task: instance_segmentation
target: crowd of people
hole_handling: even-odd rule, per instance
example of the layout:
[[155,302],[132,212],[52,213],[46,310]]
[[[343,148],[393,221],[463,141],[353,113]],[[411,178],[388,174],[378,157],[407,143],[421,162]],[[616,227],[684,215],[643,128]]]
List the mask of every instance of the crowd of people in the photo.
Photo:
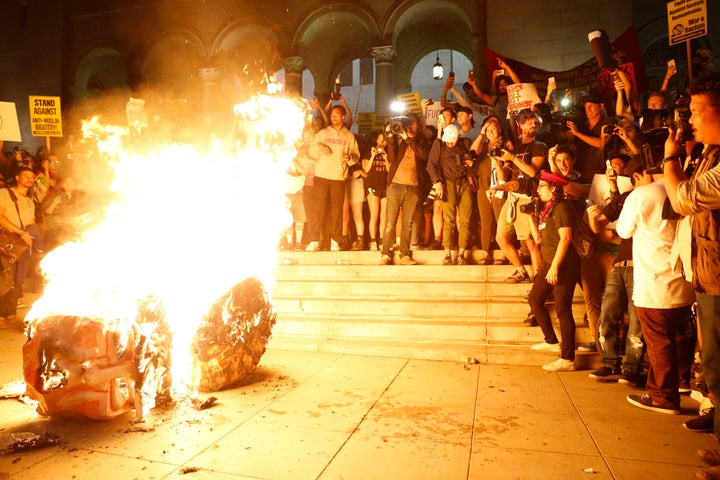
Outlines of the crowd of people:
[[17,316],[17,308],[23,306],[23,290],[28,279],[32,276],[35,285],[42,285],[42,275],[38,268],[38,263],[45,253],[66,242],[77,238],[78,233],[73,220],[81,214],[81,194],[75,190],[73,177],[64,174],[59,157],[44,146],[39,148],[34,156],[26,150],[17,148],[9,152],[3,150],[4,142],[0,141],[0,228],[16,237],[28,247],[22,256],[16,259],[0,254],[0,328],[23,325]]
[[[507,283],[533,282],[528,297],[530,312],[524,325],[539,326],[545,340],[531,348],[560,356],[542,369],[552,372],[575,370],[576,347],[572,300],[576,285],[582,287],[587,321],[594,340],[576,349],[600,353],[602,366],[588,374],[591,379],[645,388],[645,394],[629,393],[626,400],[633,406],[660,413],[680,414],[680,394],[689,393],[700,402],[699,416],[683,423],[688,430],[720,434],[720,416],[715,415],[715,399],[720,391],[720,160],[720,75],[698,78],[671,100],[666,86],[676,72],[674,65],[669,66],[660,91],[648,93],[644,107],[629,78],[620,70],[613,71],[616,110],[609,112],[597,89],[589,89],[575,110],[562,112],[553,96],[554,81],[549,81],[546,102],[508,115],[507,86],[521,81],[502,60],[495,75],[493,95],[481,91],[471,75],[459,93],[451,76],[443,88],[437,129],[423,124],[421,116],[410,114],[392,119],[383,131],[373,133],[367,141],[348,132],[346,106],[332,106],[330,125],[316,133],[300,166],[307,179],[302,189],[311,232],[307,247],[299,237],[286,244],[307,250],[379,250],[381,265],[392,265],[395,251],[400,265],[414,265],[413,249],[444,249],[444,265],[467,265],[474,257],[468,252],[480,249],[479,264],[510,263],[516,267]],[[697,473],[698,478],[720,479],[720,448],[697,453],[711,467]],[[560,325],[560,338],[556,335],[546,305],[552,299]],[[367,200],[369,223],[360,217],[358,204]],[[355,240],[349,237],[350,204],[355,225]]]
[[[626,400],[635,407],[666,414],[680,414],[680,394],[691,393],[700,403],[699,416],[684,423],[688,430],[720,434],[720,416],[715,415],[715,399],[720,393],[720,137],[720,74],[696,79],[671,101],[667,87],[676,67],[669,66],[660,91],[648,93],[645,107],[624,72],[615,69],[615,111],[609,112],[598,90],[590,88],[577,105],[565,111],[557,101],[555,80],[549,79],[545,102],[517,112],[509,112],[507,87],[522,82],[507,63],[500,60],[491,95],[481,90],[471,72],[459,93],[450,74],[442,90],[437,127],[423,123],[424,116],[411,112],[392,118],[384,129],[362,137],[351,132],[352,113],[339,91],[323,109],[314,99],[312,120],[305,126],[295,161],[286,176],[286,192],[293,221],[280,240],[280,249],[303,251],[369,250],[378,252],[380,265],[414,265],[413,252],[419,249],[443,250],[443,265],[510,264],[515,268],[507,283],[532,283],[527,299],[530,312],[522,324],[539,328],[544,339],[531,349],[559,355],[541,368],[549,372],[574,371],[576,350],[600,353],[602,366],[588,374],[591,379],[645,388],[645,394],[629,393]],[[28,244],[28,252],[15,262],[0,254],[0,329],[14,323],[26,280],[44,253],[77,236],[71,220],[82,212],[72,176],[62,174],[57,156],[42,146],[34,156],[23,149],[5,153],[0,142],[0,227]],[[576,347],[573,297],[577,284],[582,289],[588,326],[594,341]],[[720,449],[698,452],[711,467],[698,473],[698,478],[720,479]],[[558,339],[546,304],[552,300],[561,330]],[[427,109],[434,101],[425,98],[421,104]]]

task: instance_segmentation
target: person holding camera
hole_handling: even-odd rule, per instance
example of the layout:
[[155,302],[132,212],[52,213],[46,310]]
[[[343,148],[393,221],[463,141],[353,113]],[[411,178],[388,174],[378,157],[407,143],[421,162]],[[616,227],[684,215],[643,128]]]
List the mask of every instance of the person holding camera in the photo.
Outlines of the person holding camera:
[[370,237],[370,251],[378,251],[378,245],[377,238],[380,238],[382,244],[382,237],[378,237],[378,232],[384,232],[386,219],[387,195],[387,178],[388,174],[387,169],[386,154],[385,149],[387,144],[384,132],[373,132],[371,136],[371,141],[373,144],[370,151],[370,158],[362,161],[363,168],[367,175],[365,182],[369,212],[369,218],[368,229]]
[[[479,231],[480,245],[483,252],[479,261],[480,264],[488,265],[494,262],[491,247],[497,227],[498,216],[505,200],[505,192],[499,191],[490,191],[490,188],[504,181],[509,172],[501,158],[506,148],[512,149],[512,144],[504,139],[500,119],[493,115],[486,118],[481,129],[481,133],[471,145],[471,149],[476,155],[475,169],[478,176],[477,205],[480,219],[479,224]],[[497,263],[502,263],[505,259],[499,259]]]
[[[467,265],[466,251],[470,234],[470,219],[472,212],[474,192],[468,182],[467,171],[473,164],[473,159],[470,154],[470,141],[466,138],[460,138],[459,129],[454,125],[449,125],[444,128],[441,142],[435,142],[432,147],[428,159],[428,170],[436,197],[442,199],[444,224],[443,231],[443,246],[445,250],[443,265]],[[453,228],[457,224],[458,236],[457,245],[453,243]],[[452,253],[457,248],[454,260]]]
[[396,237],[395,226],[402,210],[403,211],[399,250],[400,254],[399,263],[403,265],[413,265],[417,263],[410,257],[410,243],[412,231],[412,224],[419,198],[419,188],[426,175],[428,149],[428,143],[422,135],[418,135],[420,124],[420,120],[417,114],[409,113],[408,115],[390,123],[386,129],[386,133],[388,140],[386,157],[388,162],[387,195],[387,214],[381,256],[381,265],[388,265],[392,263],[390,253]]
[[591,88],[589,93],[582,98],[585,114],[585,119],[580,125],[569,119],[566,123],[571,134],[579,141],[575,141],[577,162],[577,167],[583,178],[591,179],[596,174],[603,174],[605,170],[605,160],[602,149],[602,134],[604,126],[611,126],[616,123],[614,117],[607,116],[604,109],[604,103],[599,90],[595,88]]
[[[565,201],[563,187],[569,182],[560,175],[543,169],[540,174],[537,192],[540,203],[540,211],[534,224],[539,242],[541,254],[541,262],[534,279],[533,285],[528,296],[528,303],[544,335],[544,342],[535,344],[530,348],[534,350],[560,353],[560,358],[541,367],[548,372],[569,371],[575,370],[575,322],[572,311],[572,303],[575,286],[580,276],[580,258],[572,243],[572,231],[581,220],[575,208]],[[558,342],[545,302],[552,291],[554,295],[556,312],[559,321],[562,343]]]
[[[515,272],[505,280],[510,283],[530,282],[530,277],[521,259],[513,237],[520,241],[525,241],[531,256],[532,264],[536,271],[540,261],[540,251],[535,241],[531,236],[531,219],[529,215],[520,211],[519,205],[526,203],[531,198],[527,195],[509,191],[508,197],[502,208],[499,216],[496,237],[497,242],[507,259],[516,267]],[[529,110],[522,110],[516,119],[520,133],[520,138],[513,152],[504,151],[501,159],[510,164],[512,177],[504,180],[518,180],[520,176],[530,178],[535,177],[540,170],[547,165],[548,148],[545,144],[535,139],[539,123],[535,114]]]

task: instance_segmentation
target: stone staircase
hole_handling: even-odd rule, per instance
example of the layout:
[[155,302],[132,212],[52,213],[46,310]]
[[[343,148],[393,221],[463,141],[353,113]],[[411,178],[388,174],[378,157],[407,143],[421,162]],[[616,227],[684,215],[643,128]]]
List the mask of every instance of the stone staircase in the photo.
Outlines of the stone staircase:
[[[512,266],[484,266],[473,264],[466,266],[442,266],[443,251],[417,251],[412,254],[418,266],[380,266],[378,252],[358,252],[280,252],[275,284],[271,290],[277,319],[270,345],[281,349],[331,352],[373,356],[412,358],[500,364],[539,365],[553,360],[556,356],[531,350],[529,345],[543,341],[540,329],[524,327],[522,322],[529,310],[525,296],[531,287],[531,283],[511,284],[504,281],[514,270]],[[582,292],[577,288],[573,308],[577,326],[576,345],[592,340],[589,328],[583,323],[584,307]],[[577,353],[578,368],[589,368],[597,364],[599,355]],[[548,307],[559,335],[553,304],[549,302]]]

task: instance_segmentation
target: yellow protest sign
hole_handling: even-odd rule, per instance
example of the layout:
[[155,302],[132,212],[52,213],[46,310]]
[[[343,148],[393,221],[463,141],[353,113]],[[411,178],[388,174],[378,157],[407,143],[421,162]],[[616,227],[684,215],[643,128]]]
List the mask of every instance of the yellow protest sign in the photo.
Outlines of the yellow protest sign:
[[674,0],[667,3],[668,29],[669,44],[673,45],[706,35],[708,32],[706,0]]
[[409,93],[401,94],[397,96],[397,100],[404,103],[406,112],[412,112],[422,116],[422,108],[420,100],[419,92],[411,92]]
[[29,96],[29,107],[32,136],[57,137],[62,137],[62,121],[61,114],[60,97],[52,96]]

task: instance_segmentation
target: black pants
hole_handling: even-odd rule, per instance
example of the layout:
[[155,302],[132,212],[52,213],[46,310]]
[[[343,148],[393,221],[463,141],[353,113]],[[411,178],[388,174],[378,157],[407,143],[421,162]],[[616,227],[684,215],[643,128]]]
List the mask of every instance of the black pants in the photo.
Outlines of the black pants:
[[575,287],[580,275],[580,263],[578,257],[570,254],[562,263],[558,273],[558,282],[554,285],[548,283],[545,277],[548,271],[550,264],[543,262],[536,273],[533,285],[529,294],[528,303],[544,335],[545,342],[553,344],[558,342],[545,302],[551,291],[554,293],[556,311],[559,321],[562,341],[561,348],[561,358],[574,361],[575,355],[575,323],[572,311],[572,304]]

